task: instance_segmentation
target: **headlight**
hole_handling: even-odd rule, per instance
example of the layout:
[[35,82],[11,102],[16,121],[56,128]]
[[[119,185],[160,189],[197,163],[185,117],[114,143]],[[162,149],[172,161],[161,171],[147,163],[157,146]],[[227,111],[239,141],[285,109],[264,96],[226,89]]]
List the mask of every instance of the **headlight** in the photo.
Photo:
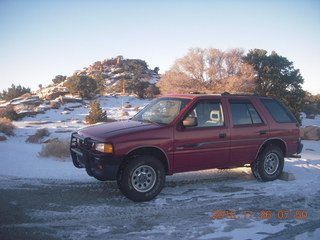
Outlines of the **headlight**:
[[109,143],[99,143],[95,144],[95,150],[100,152],[112,154],[113,152],[113,145]]

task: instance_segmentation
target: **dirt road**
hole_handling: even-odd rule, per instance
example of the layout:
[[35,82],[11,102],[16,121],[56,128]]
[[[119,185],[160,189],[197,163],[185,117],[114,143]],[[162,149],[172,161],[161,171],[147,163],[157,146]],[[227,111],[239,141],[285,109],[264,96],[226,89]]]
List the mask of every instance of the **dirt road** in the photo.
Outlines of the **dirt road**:
[[[222,174],[213,177],[207,176],[189,180],[169,179],[161,194],[154,201],[143,203],[134,203],[124,197],[119,191],[115,182],[78,181],[33,179],[24,179],[5,176],[0,176],[0,240],[39,239],[72,239],[76,240],[87,239],[203,239],[293,239],[305,238],[316,239],[320,233],[320,192],[316,190],[313,196],[306,196],[288,192],[284,195],[278,194],[270,194],[271,185],[259,183],[246,173],[230,171],[226,174]],[[290,211],[287,216],[281,215],[281,220],[278,214],[286,210]],[[303,216],[299,219],[296,211],[306,211]],[[229,211],[223,218],[220,211]]]

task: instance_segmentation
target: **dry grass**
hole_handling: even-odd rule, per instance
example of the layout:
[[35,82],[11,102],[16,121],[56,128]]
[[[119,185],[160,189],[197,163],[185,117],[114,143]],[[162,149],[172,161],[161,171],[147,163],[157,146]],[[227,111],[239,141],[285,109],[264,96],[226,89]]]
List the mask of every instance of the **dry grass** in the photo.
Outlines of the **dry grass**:
[[70,156],[70,143],[69,139],[53,139],[53,140],[46,144],[42,147],[41,152],[39,152],[39,156],[42,157],[55,157],[60,159],[61,160],[66,161]]
[[46,136],[49,136],[50,134],[48,130],[49,129],[44,128],[42,129],[38,129],[36,133],[33,135],[29,136],[26,140],[26,142],[31,143],[41,143],[41,139]]
[[15,126],[12,124],[10,119],[6,118],[0,118],[0,132],[3,133],[8,136],[14,136],[14,132]]
[[12,120],[18,120],[19,118],[19,116],[12,106],[8,105],[8,106],[5,107],[7,108],[1,108],[0,111],[0,118],[6,118]]
[[5,117],[0,117],[0,123],[11,123],[11,120]]
[[123,111],[121,115],[123,116],[121,117],[129,116],[129,113],[125,111]]

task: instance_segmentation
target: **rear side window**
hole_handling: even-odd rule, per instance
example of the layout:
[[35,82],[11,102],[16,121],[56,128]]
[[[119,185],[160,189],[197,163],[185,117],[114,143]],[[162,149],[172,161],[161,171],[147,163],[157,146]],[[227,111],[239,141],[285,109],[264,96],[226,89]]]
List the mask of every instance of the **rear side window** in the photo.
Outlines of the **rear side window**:
[[296,122],[296,119],[292,113],[282,104],[276,100],[272,99],[261,99],[262,102],[273,118],[276,121],[280,123],[283,123]]
[[254,107],[251,103],[231,103],[231,107],[233,124],[236,125],[250,125],[261,124],[263,123],[262,120]]

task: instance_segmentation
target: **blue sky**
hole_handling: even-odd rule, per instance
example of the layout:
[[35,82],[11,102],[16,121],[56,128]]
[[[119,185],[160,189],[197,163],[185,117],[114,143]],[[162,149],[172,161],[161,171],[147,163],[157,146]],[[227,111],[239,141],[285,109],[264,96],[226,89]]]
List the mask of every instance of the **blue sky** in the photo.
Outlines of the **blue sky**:
[[206,48],[210,47],[225,50],[232,48],[243,48],[246,52],[251,49],[258,48],[267,50],[270,54],[272,50],[294,62],[294,67],[299,69],[305,80],[304,89],[316,93],[320,93],[320,0],[218,0],[180,0],[130,0],[86,0],[54,0],[50,1],[32,0],[0,0],[0,90],[9,88],[12,83],[29,87],[33,90],[37,89],[39,84],[45,86],[51,84],[51,80],[57,75],[65,75],[70,76],[74,71],[88,66],[94,62],[121,55],[127,58],[139,58],[145,60],[150,68],[159,67],[161,74],[169,69],[176,59],[186,55],[189,48],[195,47]]

